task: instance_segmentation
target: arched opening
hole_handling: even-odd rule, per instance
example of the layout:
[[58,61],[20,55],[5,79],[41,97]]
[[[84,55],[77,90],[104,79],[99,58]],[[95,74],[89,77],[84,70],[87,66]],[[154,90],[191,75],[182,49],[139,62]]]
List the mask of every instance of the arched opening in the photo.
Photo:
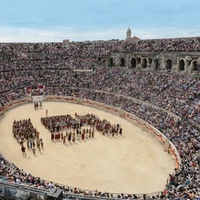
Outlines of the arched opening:
[[133,58],[131,60],[131,68],[136,68],[136,60],[137,59]]
[[160,60],[156,59],[154,61],[154,69],[157,70],[159,69],[159,61]]
[[172,66],[172,61],[169,59],[168,58],[166,68],[168,72],[171,72]]
[[110,58],[109,63],[109,67],[113,67],[114,64],[113,59],[114,58]]
[[142,68],[147,68],[147,59],[145,57],[142,61]]
[[120,66],[123,67],[125,67],[125,59],[123,58],[121,58],[120,62]]
[[185,69],[185,63],[183,59],[181,59],[179,63],[179,69],[180,71],[184,71]]
[[136,58],[136,62],[138,66],[138,69],[140,69],[141,65],[141,58]]
[[194,61],[192,64],[192,71],[190,72],[199,72],[200,70],[200,68],[197,61]]

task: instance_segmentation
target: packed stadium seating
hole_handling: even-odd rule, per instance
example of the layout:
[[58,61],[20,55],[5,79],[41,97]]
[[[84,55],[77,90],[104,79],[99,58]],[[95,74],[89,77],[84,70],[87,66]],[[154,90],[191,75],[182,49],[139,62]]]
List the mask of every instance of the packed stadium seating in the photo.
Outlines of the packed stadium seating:
[[[109,68],[105,67],[93,68],[96,66],[101,66],[103,60],[99,57],[106,59],[109,54],[113,52],[151,52],[155,51],[172,52],[200,52],[200,38],[178,38],[176,39],[130,41],[126,42],[117,40],[105,41],[81,42],[73,42],[63,45],[63,43],[4,43],[0,44],[0,94],[0,111],[4,110],[9,103],[15,100],[27,97],[26,87],[40,84],[45,85],[45,95],[60,95],[73,96],[96,101],[120,108],[137,116],[152,125],[161,132],[174,144],[178,151],[181,158],[181,162],[180,167],[174,170],[174,174],[170,174],[166,186],[161,193],[156,196],[140,195],[135,195],[121,194],[115,197],[111,194],[99,192],[87,192],[77,188],[72,189],[65,186],[57,185],[51,181],[47,182],[39,180],[23,171],[21,171],[13,164],[7,163],[6,158],[0,157],[0,178],[20,184],[34,185],[36,187],[48,189],[54,187],[62,188],[65,194],[83,194],[91,198],[146,199],[148,198],[153,199],[195,199],[200,198],[200,168],[200,155],[199,157],[200,146],[200,76],[194,76],[171,73],[160,73],[148,70],[142,70],[118,67]],[[138,99],[137,103],[132,99]],[[91,68],[93,71],[86,71]]]

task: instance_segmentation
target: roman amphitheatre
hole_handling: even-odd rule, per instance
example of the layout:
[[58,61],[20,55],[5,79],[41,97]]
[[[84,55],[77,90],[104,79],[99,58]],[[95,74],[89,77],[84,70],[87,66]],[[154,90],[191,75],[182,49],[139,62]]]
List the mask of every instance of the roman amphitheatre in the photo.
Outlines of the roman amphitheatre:
[[[105,111],[86,106],[71,103],[61,102],[44,102],[42,109],[34,110],[33,103],[29,103],[10,109],[1,116],[1,131],[0,150],[3,156],[20,168],[34,175],[46,180],[50,180],[56,183],[92,190],[106,191],[112,193],[134,193],[141,194],[162,191],[165,186],[169,173],[173,173],[175,166],[174,161],[171,156],[167,153],[162,145],[156,137],[124,119]],[[63,141],[51,141],[51,136],[49,131],[43,127],[39,119],[46,116],[46,109],[48,109],[49,116],[54,115],[58,115],[69,114],[74,116],[75,112],[82,114],[93,113],[101,119],[108,119],[113,124],[117,122],[123,127],[123,134],[112,137],[103,135],[96,131],[94,138],[82,140],[77,140],[74,142],[63,144]],[[14,120],[28,119],[30,118],[34,127],[36,127],[44,141],[44,148],[40,153],[37,149],[35,157],[30,149],[26,151],[27,155],[23,156],[20,146],[14,138],[12,131],[12,125]]]
[[[20,183],[20,191],[28,191],[32,194],[39,194],[44,197],[47,190],[51,189],[52,185],[47,186],[46,182],[38,183],[38,177],[54,184],[54,189],[62,188],[65,197],[85,199],[85,195],[89,198],[115,198],[122,199],[127,198],[134,199],[136,193],[142,200],[147,198],[141,194],[146,194],[150,197],[175,199],[180,197],[193,199],[199,195],[199,166],[200,160],[199,156],[200,108],[199,96],[200,92],[200,62],[199,51],[200,37],[158,39],[142,40],[138,38],[132,38],[128,29],[126,40],[71,42],[67,40],[57,43],[0,43],[0,81],[1,85],[0,112],[0,149],[1,157],[0,170],[1,174],[0,186],[6,191],[11,189],[19,190],[19,186],[16,182]],[[100,118],[108,120],[112,124],[120,124],[123,130],[122,134],[112,136],[104,135],[95,130],[94,138],[81,140],[77,139],[73,142],[67,142],[63,144],[62,140],[51,140],[51,133],[41,124],[40,117],[45,117],[47,109],[49,116],[83,114],[94,114]],[[26,149],[26,157],[22,154],[20,146],[13,137],[12,128],[14,120],[22,120],[30,118],[33,125],[38,131],[44,143],[44,148],[39,152],[37,148],[35,156],[31,150]],[[35,178],[30,188],[30,177],[19,176],[20,168],[26,172],[32,174]],[[33,101],[40,101],[41,95],[44,99],[42,109],[34,109]],[[15,163],[15,169],[10,163]],[[60,187],[64,185],[68,188]],[[10,161],[5,163],[4,160]]]

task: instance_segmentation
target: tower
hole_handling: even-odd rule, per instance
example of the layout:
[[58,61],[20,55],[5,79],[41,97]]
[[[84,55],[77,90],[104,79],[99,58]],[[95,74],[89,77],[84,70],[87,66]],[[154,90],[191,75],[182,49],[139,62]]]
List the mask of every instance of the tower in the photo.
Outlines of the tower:
[[126,33],[126,40],[129,39],[131,39],[131,31],[130,27],[129,27]]

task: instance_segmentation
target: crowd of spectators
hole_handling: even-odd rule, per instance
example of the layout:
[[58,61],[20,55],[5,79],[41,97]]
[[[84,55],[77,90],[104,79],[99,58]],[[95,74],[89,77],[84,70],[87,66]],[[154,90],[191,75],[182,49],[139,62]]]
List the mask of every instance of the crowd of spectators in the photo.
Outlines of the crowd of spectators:
[[136,41],[138,42],[132,41],[133,42],[128,41],[124,47],[122,48],[127,50],[126,51],[130,52],[132,51],[141,52],[145,51],[150,52],[162,51],[173,52],[198,52],[200,49],[200,44],[199,46],[200,38],[200,37],[196,37],[192,38],[178,38],[168,39],[142,40]]
[[115,52],[121,53],[126,52],[183,52],[200,52],[200,37],[194,37],[192,38],[182,38],[164,39],[129,41],[120,40],[98,41],[72,42],[66,43],[4,43],[0,44],[0,58],[2,58],[0,70],[8,71],[20,69],[24,70],[27,69],[39,69],[44,68],[71,69],[93,69],[94,64],[101,65],[105,60],[110,53]]
[[[163,198],[170,198],[174,199],[183,198],[193,199],[200,196],[200,172],[199,174],[200,158],[199,154],[200,148],[200,77],[184,76],[171,73],[157,73],[152,71],[148,71],[120,68],[100,68],[93,72],[73,72],[73,69],[91,69],[93,65],[102,62],[101,58],[105,57],[111,52],[142,51],[182,51],[186,52],[199,51],[199,46],[200,38],[181,38],[179,39],[153,40],[144,40],[132,42],[127,42],[115,40],[111,41],[85,42],[74,42],[64,45],[62,43],[32,44],[5,44],[1,45],[2,53],[4,59],[0,61],[0,91],[1,95],[0,102],[0,109],[3,110],[9,102],[26,97],[26,87],[32,85],[41,84],[45,84],[45,95],[63,95],[74,96],[85,99],[89,99],[104,103],[119,108],[137,116],[152,125],[164,134],[174,144],[178,151],[182,162],[179,168],[175,169],[174,174],[170,174],[165,193],[162,193]],[[12,165],[6,165],[4,160],[0,167],[12,169]],[[128,196],[120,194],[120,198],[128,198]],[[8,177],[3,170],[2,177]],[[103,196],[108,194],[100,193]],[[73,193],[72,189],[68,190]],[[140,197],[144,199],[147,197]]]

